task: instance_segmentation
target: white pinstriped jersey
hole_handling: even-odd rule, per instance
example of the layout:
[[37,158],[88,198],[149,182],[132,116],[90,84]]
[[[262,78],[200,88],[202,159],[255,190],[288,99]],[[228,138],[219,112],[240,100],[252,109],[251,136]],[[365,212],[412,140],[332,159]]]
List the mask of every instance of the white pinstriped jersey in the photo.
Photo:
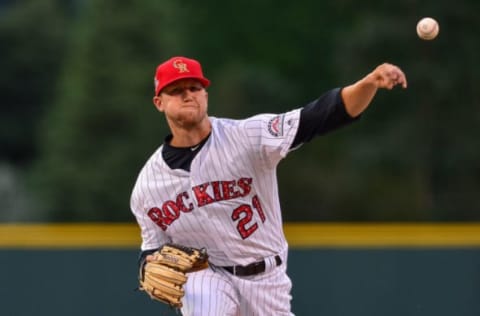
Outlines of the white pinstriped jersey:
[[140,172],[131,197],[131,208],[141,229],[142,241],[142,250],[155,249],[167,242],[171,242],[194,247],[205,247],[213,264],[221,266],[229,266],[234,264],[245,265],[273,255],[286,252],[288,246],[283,233],[282,219],[277,186],[276,168],[278,164],[289,152],[299,126],[300,108],[283,114],[261,114],[242,120],[235,120],[210,117],[212,128],[211,135],[191,163],[190,172],[180,169],[171,170],[162,157],[162,146],[152,155]]

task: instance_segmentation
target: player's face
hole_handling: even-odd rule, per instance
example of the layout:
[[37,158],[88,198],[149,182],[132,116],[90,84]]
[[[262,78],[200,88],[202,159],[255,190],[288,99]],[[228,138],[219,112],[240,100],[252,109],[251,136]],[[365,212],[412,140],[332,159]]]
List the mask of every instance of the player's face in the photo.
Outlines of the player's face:
[[187,128],[194,127],[203,122],[207,119],[207,114],[208,94],[200,82],[193,79],[182,79],[184,80],[179,80],[165,87],[157,97],[154,97],[153,101],[158,110],[165,113],[167,120],[175,125],[175,126]]

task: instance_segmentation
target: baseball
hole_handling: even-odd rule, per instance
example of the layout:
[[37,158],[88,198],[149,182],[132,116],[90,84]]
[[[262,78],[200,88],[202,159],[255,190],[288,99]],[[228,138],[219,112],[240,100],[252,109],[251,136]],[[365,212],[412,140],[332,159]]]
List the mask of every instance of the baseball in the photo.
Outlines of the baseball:
[[432,40],[438,35],[439,31],[439,26],[436,20],[430,17],[425,17],[420,20],[417,25],[416,30],[419,37],[424,40]]

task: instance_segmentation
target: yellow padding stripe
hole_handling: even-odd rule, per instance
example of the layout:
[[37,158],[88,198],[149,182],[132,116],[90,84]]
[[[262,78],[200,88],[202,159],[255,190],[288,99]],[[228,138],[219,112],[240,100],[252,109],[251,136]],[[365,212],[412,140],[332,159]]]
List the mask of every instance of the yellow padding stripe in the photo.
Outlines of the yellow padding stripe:
[[296,223],[285,225],[284,229],[290,246],[295,247],[332,247],[336,248],[343,247],[405,247],[409,248],[422,247],[480,247],[480,223],[432,224],[404,224],[400,223],[382,224],[340,224]]
[[141,243],[139,228],[134,224],[98,223],[93,224],[14,224],[0,225],[0,248],[102,248],[106,247],[111,248],[139,248]]
[[[362,223],[285,223],[284,230],[291,248],[376,248],[380,247],[387,248],[405,247],[409,248],[424,247],[480,247],[480,223],[419,224],[390,223],[392,224]],[[6,224],[0,225],[0,248],[97,248],[120,248],[139,249],[141,241],[139,229],[135,223],[127,223],[123,224],[109,223],[77,224]]]

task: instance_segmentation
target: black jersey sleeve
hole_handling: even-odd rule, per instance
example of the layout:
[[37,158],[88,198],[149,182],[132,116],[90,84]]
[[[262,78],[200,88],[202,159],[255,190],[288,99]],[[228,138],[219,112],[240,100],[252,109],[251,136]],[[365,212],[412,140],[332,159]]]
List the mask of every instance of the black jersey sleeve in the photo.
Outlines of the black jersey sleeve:
[[328,91],[315,100],[303,107],[300,114],[300,121],[297,133],[291,148],[293,148],[303,143],[310,141],[316,136],[323,135],[338,128],[353,122],[361,117],[359,116],[353,118],[347,113],[341,95],[341,88],[336,88]]
[[154,253],[154,252],[159,249],[151,249],[149,250],[141,251],[138,256],[137,262],[138,266],[138,267],[143,269],[144,264],[145,266],[146,261],[146,257],[149,255]]

